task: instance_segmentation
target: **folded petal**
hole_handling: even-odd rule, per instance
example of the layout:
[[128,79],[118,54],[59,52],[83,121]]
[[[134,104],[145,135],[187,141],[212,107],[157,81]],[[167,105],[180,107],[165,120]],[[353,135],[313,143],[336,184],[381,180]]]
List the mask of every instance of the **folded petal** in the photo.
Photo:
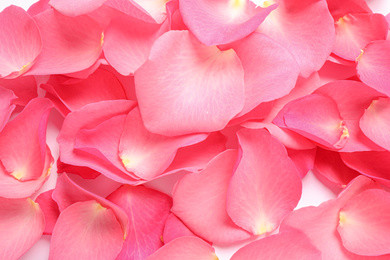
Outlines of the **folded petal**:
[[53,160],[50,151],[46,144],[46,130],[48,117],[53,104],[48,99],[36,98],[30,102],[20,114],[13,120],[8,123],[0,133],[0,176],[1,182],[0,197],[21,198],[30,196],[44,184],[50,174],[50,170]]
[[[133,74],[149,57],[150,50],[155,40],[164,32],[168,29],[166,25],[155,24],[146,22],[121,13],[117,12],[104,32],[104,40],[103,49],[105,57],[107,60],[120,74],[125,75]],[[143,1],[146,2],[154,2],[152,1]]]
[[333,49],[333,53],[345,59],[354,61],[360,54],[362,49],[369,43],[372,41],[381,40],[385,40],[388,32],[388,24],[385,18],[382,14],[372,14],[359,13],[355,14],[346,14],[345,16],[341,17],[335,22],[336,34],[335,43]]
[[389,89],[390,81],[390,41],[382,40],[384,41],[375,41],[368,44],[363,50],[362,54],[358,57],[357,62],[357,74],[362,82],[368,85],[378,91],[390,97],[390,87]]
[[151,132],[170,136],[175,135],[180,135],[197,132],[209,132],[223,129],[231,118],[242,110],[244,103],[244,72],[240,61],[233,50],[221,51],[215,46],[206,46],[197,41],[188,31],[170,31],[161,36],[153,45],[149,59],[135,74],[135,81],[136,91],[142,118],[147,129]]
[[312,149],[298,150],[294,149],[290,149],[286,147],[288,154],[289,158],[293,161],[299,173],[299,175],[301,179],[306,176],[306,175],[309,171],[313,169],[314,165],[314,161],[316,156],[317,147]]
[[90,201],[77,202],[62,211],[53,230],[50,246],[50,252],[49,259],[103,259],[115,259],[122,248],[124,238],[121,226],[112,210],[103,206],[95,200],[88,200]]
[[29,198],[17,199],[12,199],[0,198],[0,259],[17,259],[23,255],[26,251],[34,245],[37,240],[41,237],[45,227],[45,221],[43,213],[38,204],[33,201]]
[[214,248],[200,238],[192,236],[187,236],[175,239],[161,248],[153,254],[146,259],[149,260],[173,260],[192,259],[217,260],[218,258],[215,254]]
[[100,56],[103,42],[103,30],[98,23],[88,16],[68,17],[61,14],[51,9],[48,9],[34,17],[42,36],[43,48],[34,65],[27,73],[30,75],[62,74],[75,72],[83,70],[93,65]]
[[188,26],[189,30],[203,43],[207,45],[217,45],[230,43],[241,39],[247,36],[254,31],[262,23],[269,13],[275,9],[278,5],[272,5],[265,8],[260,7],[248,0],[200,0],[196,1],[186,0],[180,0],[179,2],[180,10],[184,23]]
[[315,247],[311,243],[308,237],[304,234],[298,231],[287,231],[264,238],[251,243],[241,248],[232,256],[231,260],[245,260],[249,259],[254,260],[267,259],[284,260],[302,260],[321,259],[321,252]]
[[369,7],[366,2],[366,0],[346,0],[342,1],[334,0],[326,0],[330,12],[335,19],[336,20],[340,17],[341,17],[348,13],[372,13],[371,9]]
[[165,224],[162,239],[164,243],[165,244],[166,244],[175,239],[180,237],[189,236],[196,236],[192,231],[185,226],[183,222],[172,213],[170,213],[167,218]]
[[42,42],[39,29],[38,29],[37,25],[27,12],[20,7],[12,5],[3,10],[0,14],[0,77],[14,78],[25,73],[33,65],[34,61],[41,51],[42,49]]
[[17,105],[26,106],[28,102],[32,99],[37,97],[38,96],[37,91],[37,82],[34,76],[22,76],[24,77],[20,77],[12,79],[0,79],[0,86],[1,86],[13,91],[17,97],[18,98],[12,102]]
[[17,98],[14,93],[13,91],[7,89],[0,86],[0,132],[8,121],[11,115],[11,114],[15,108],[15,106],[13,103],[16,98]]
[[107,199],[121,207],[126,213],[130,222],[130,229],[122,250],[116,259],[126,259],[143,260],[153,253],[163,245],[161,238],[166,220],[170,212],[172,204],[172,199],[168,196],[160,192],[141,186],[135,186],[123,185],[107,197]]
[[303,1],[287,0],[277,0],[273,1],[279,4],[278,8],[269,15],[256,31],[258,31],[265,34],[289,50],[292,54],[298,63],[302,76],[307,77],[313,72],[319,70],[325,62],[332,50],[335,36],[334,21],[327,8],[326,1],[318,0],[307,0]]
[[390,98],[380,98],[377,100],[373,100],[370,106],[365,110],[364,114],[360,120],[360,127],[365,135],[377,144],[390,151]]
[[341,237],[344,246],[347,250],[360,255],[375,256],[379,255],[390,254],[390,194],[384,190],[372,189],[363,192],[351,198],[339,212],[339,223],[337,230]]
[[77,16],[90,13],[99,7],[107,1],[105,0],[84,0],[72,2],[70,2],[63,0],[50,0],[49,5],[62,14],[68,16]]
[[[60,102],[66,107],[66,111],[62,111],[62,114],[65,115],[72,111],[78,110],[83,106],[92,103],[107,100],[127,99],[124,89],[119,80],[111,73],[103,69],[98,69],[86,79],[73,79],[68,77],[56,75],[52,75],[46,84],[41,85],[41,87],[53,96],[58,98]],[[62,108],[61,104],[56,107]]]
[[40,206],[40,207],[44,214],[45,220],[45,227],[44,234],[46,234],[51,235],[56,222],[59,216],[60,212],[57,204],[52,198],[53,189],[40,194],[37,198],[36,201]]
[[274,138],[265,129],[255,130],[243,129],[238,132],[239,143],[242,150],[242,156],[236,171],[230,181],[228,190],[226,203],[227,211],[234,223],[255,235],[260,235],[265,233],[274,231],[289,212],[293,210],[297,205],[301,195],[302,187],[301,180],[297,169],[292,161],[288,156],[286,150],[282,144]]
[[244,114],[251,110],[263,102],[270,101],[286,95],[293,89],[297,80],[299,73],[299,68],[294,58],[287,49],[281,46],[276,42],[266,36],[256,32],[248,37],[232,45],[233,49],[241,60],[244,71],[245,93],[245,104],[243,110],[240,115]]
[[183,223],[193,231],[197,235],[211,242],[224,244],[231,243],[249,238],[250,234],[235,225],[228,215],[226,208],[226,197],[228,189],[229,181],[233,173],[237,158],[237,150],[227,150],[211,160],[205,169],[198,173],[192,173],[185,176],[178,182],[173,191],[173,203],[172,212],[183,221]]

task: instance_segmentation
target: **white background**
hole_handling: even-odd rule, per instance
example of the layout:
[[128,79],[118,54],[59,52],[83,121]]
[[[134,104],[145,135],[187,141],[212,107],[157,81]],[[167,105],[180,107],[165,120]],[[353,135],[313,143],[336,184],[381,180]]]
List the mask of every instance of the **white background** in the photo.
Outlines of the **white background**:
[[[333,198],[336,196],[318,181],[310,171],[303,180],[303,190],[302,197],[297,208],[311,205],[316,206],[325,201]],[[50,243],[50,236],[43,236],[20,260],[44,260],[48,259],[48,255]],[[56,160],[58,157],[58,147],[55,140],[58,133],[61,122],[60,115],[59,113],[53,110],[50,116],[49,120],[47,138],[48,144]],[[366,0],[373,11],[387,15],[390,11],[390,0]],[[236,251],[246,243],[244,243],[228,247],[221,247],[215,246],[216,253],[220,260],[228,260],[234,253]],[[6,7],[13,4],[21,7],[27,10],[29,6],[35,2],[35,0],[0,0],[0,12]],[[52,171],[52,175],[48,181],[42,188],[41,192],[54,188],[56,179],[56,167],[54,163]],[[76,0],[66,0],[69,1],[78,1]]]

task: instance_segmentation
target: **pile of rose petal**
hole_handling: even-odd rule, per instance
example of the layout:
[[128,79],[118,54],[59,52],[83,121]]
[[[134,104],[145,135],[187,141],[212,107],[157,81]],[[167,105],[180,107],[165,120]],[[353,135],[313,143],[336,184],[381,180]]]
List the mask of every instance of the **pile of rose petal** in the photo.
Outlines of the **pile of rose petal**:
[[[51,235],[50,259],[127,259],[136,260],[217,259],[213,246],[226,246],[247,243],[230,258],[235,260],[268,259],[390,259],[390,70],[389,16],[373,13],[364,0],[277,0],[271,1],[223,0],[40,0],[27,11],[12,5],[0,13],[0,259],[19,259],[43,234]],[[301,197],[302,179],[309,170],[338,196],[320,205],[295,209]],[[58,137],[59,158],[54,158],[45,140],[50,111],[56,109],[61,123]],[[55,189],[43,192],[41,188],[50,176],[59,173]]]

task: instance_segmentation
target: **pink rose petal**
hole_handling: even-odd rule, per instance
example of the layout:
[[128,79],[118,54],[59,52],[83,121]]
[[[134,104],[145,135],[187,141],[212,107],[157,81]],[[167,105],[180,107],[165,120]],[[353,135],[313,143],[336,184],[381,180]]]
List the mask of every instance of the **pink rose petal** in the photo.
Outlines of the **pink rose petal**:
[[195,235],[189,228],[185,226],[183,222],[172,213],[170,213],[167,218],[165,224],[162,239],[164,243],[165,244],[166,244],[175,239],[180,237],[187,236],[195,236]]
[[36,201],[40,206],[40,207],[44,214],[45,220],[45,227],[44,234],[46,234],[51,235],[56,222],[59,216],[60,212],[57,204],[52,198],[53,189],[40,194],[37,198]]
[[17,99],[13,101],[13,103],[18,105],[25,106],[28,104],[27,103],[38,96],[37,91],[37,82],[34,76],[22,76],[24,77],[20,77],[12,79],[0,79],[0,86],[1,86],[13,91],[17,97]]
[[90,13],[98,8],[106,2],[106,0],[82,0],[74,1],[70,2],[65,0],[50,0],[49,5],[55,9],[57,11],[67,16],[77,16]]
[[14,93],[13,91],[7,89],[0,86],[0,133],[8,121],[11,115],[11,114],[15,108],[15,106],[13,103],[16,98],[17,98]]

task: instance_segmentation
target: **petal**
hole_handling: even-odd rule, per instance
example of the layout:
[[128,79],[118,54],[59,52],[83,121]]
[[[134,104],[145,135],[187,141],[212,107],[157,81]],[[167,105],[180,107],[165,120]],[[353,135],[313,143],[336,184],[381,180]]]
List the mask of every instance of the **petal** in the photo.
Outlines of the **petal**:
[[371,190],[367,190],[351,198],[339,212],[339,223],[337,230],[341,237],[344,247],[348,250],[356,254],[371,256],[390,254],[390,194],[384,190],[372,189]]
[[342,1],[334,0],[326,0],[328,5],[329,10],[334,18],[337,20],[339,17],[343,16],[348,13],[372,13],[371,9],[369,7],[366,2],[366,0],[346,0]]
[[39,30],[37,25],[27,12],[20,7],[14,6],[13,5],[4,9],[0,14],[0,77],[15,78],[29,70],[37,56],[38,56],[42,49],[42,42]]
[[20,77],[13,79],[0,79],[0,86],[4,87],[13,91],[18,98],[12,102],[15,104],[23,106],[26,106],[29,101],[38,96],[37,93],[37,84],[36,80],[34,76],[22,76],[24,77]]
[[364,114],[360,120],[360,127],[364,134],[373,141],[377,144],[390,151],[390,98],[379,98],[378,100],[374,100],[369,107],[365,110]]
[[50,0],[49,5],[62,14],[68,16],[77,16],[90,13],[99,7],[107,1],[105,0],[83,0],[74,2],[70,2],[63,0]]
[[335,43],[333,49],[333,53],[345,59],[354,61],[360,54],[362,49],[369,43],[376,40],[385,40],[388,32],[388,25],[384,16],[380,14],[361,14],[348,14],[338,19],[335,24],[336,34]]
[[15,106],[12,102],[17,98],[15,95],[13,91],[7,89],[0,86],[0,133],[8,121],[11,115],[11,114],[15,108]]
[[121,159],[123,164],[128,171],[145,180],[151,180],[164,171],[170,164],[174,158],[177,151],[180,147],[188,146],[204,140],[208,135],[203,134],[172,137],[168,137],[151,133],[145,129],[138,109],[137,107],[128,114],[123,132],[121,136],[119,147],[119,156]]
[[25,252],[35,244],[42,235],[45,225],[45,221],[43,213],[38,204],[33,201],[29,198],[17,199],[12,199],[0,198],[0,259],[17,259],[22,256]]
[[390,88],[388,87],[390,84],[390,41],[375,41],[370,43],[364,48],[361,56],[357,60],[357,74],[362,82],[368,85],[376,90],[389,96],[390,96]]
[[178,238],[172,241],[161,248],[152,255],[147,258],[147,260],[174,260],[191,259],[214,260],[218,259],[216,255],[213,247],[212,247],[201,239],[193,236],[187,236]]
[[52,95],[58,98],[63,105],[65,105],[68,113],[79,109],[83,106],[92,103],[107,100],[127,99],[125,92],[119,80],[111,73],[103,69],[98,69],[86,79],[74,79],[62,76],[52,75],[47,83],[40,86],[42,88]]
[[183,221],[183,223],[193,231],[197,235],[211,242],[224,244],[231,243],[249,238],[250,234],[236,226],[229,216],[226,210],[226,197],[230,178],[233,173],[237,158],[237,150],[228,150],[213,158],[202,172],[185,175],[178,183],[173,191],[173,203],[172,212]]
[[303,1],[287,0],[276,0],[275,2],[279,4],[278,8],[267,17],[257,30],[258,31],[265,34],[279,43],[290,51],[298,63],[301,72],[301,76],[308,77],[311,73],[320,69],[325,62],[332,50],[335,35],[334,22],[327,8],[326,1],[318,0],[307,0]]
[[254,3],[248,0],[233,0],[235,1],[224,0],[220,1],[216,0],[200,0],[196,1],[188,0],[179,0],[180,11],[184,22],[192,33],[203,43],[210,46],[212,45],[227,44],[241,39],[247,36],[251,33],[262,23],[269,13],[275,9],[278,5],[272,5],[266,8],[257,7]]
[[165,245],[171,241],[177,238],[187,236],[196,236],[192,231],[185,226],[183,222],[172,213],[170,213],[165,223],[162,239]]
[[121,227],[112,210],[103,206],[96,201],[90,200],[91,201],[78,202],[70,206],[61,212],[53,231],[50,246],[50,252],[49,259],[80,259],[115,259],[122,248],[123,240],[123,233]]
[[227,211],[234,223],[257,236],[275,230],[286,215],[296,207],[301,196],[302,186],[299,174],[292,160],[288,157],[287,152],[282,144],[270,135],[267,131],[262,129],[256,130],[243,129],[237,133],[242,151],[242,157],[235,172],[230,181],[228,190],[226,203]]
[[107,197],[107,199],[121,207],[126,213],[130,221],[130,231],[124,243],[123,248],[117,259],[135,259],[143,260],[153,253],[163,245],[161,239],[166,219],[170,211],[172,204],[172,199],[168,196],[164,194],[142,186],[135,186],[123,185]]
[[57,204],[52,198],[53,189],[40,194],[37,198],[36,201],[40,206],[40,207],[44,214],[45,220],[45,227],[44,234],[46,234],[51,235],[56,222],[59,216],[60,212]]
[[93,65],[99,57],[101,53],[102,37],[103,30],[98,23],[88,16],[68,17],[49,9],[39,14],[34,17],[42,36],[43,48],[32,68],[28,72],[29,75],[35,75],[58,74],[77,72],[85,69]]
[[180,135],[197,132],[208,132],[220,130],[225,127],[229,120],[235,116],[243,108],[244,100],[244,83],[243,70],[240,61],[233,50],[221,51],[215,46],[210,47],[203,45],[186,31],[170,31],[161,36],[153,45],[149,59],[135,74],[135,86],[142,118],[147,129],[151,132],[170,136],[175,135]]
[[259,33],[253,33],[248,37],[232,45],[233,49],[241,60],[244,71],[245,93],[245,103],[244,108],[240,115],[244,114],[263,102],[270,101],[286,95],[293,89],[297,80],[299,72],[299,68],[294,58],[287,49],[281,46],[276,42],[266,36]]
[[308,237],[299,231],[287,231],[264,238],[253,242],[239,249],[230,260],[245,260],[249,259],[253,260],[268,259],[283,260],[281,259],[298,260],[302,260],[321,259],[321,252],[315,247],[311,243]]
[[316,155],[317,147],[312,149],[298,150],[294,149],[290,149],[286,147],[288,154],[289,158],[293,161],[299,173],[299,175],[301,179],[306,176],[306,175],[309,171],[313,169],[314,165],[314,161],[316,157]]
[[125,75],[133,74],[149,57],[150,50],[155,40],[167,29],[166,25],[152,24],[117,12],[104,32],[104,40],[103,49],[105,57],[107,60],[120,74]]

